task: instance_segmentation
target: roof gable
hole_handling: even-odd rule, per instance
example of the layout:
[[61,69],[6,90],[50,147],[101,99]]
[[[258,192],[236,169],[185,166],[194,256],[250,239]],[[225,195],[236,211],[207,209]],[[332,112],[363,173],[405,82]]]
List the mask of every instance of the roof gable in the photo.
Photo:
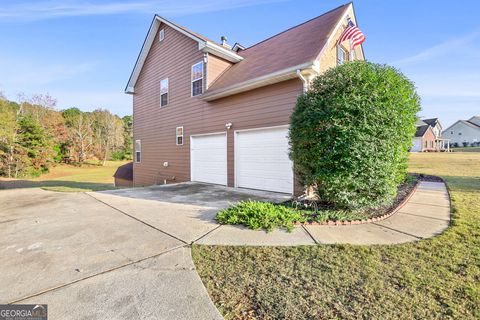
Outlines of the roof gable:
[[447,132],[449,130],[459,124],[465,126],[475,129],[480,130],[480,125],[478,125],[474,123],[469,120],[468,121],[464,120],[459,120],[444,130],[443,133]]
[[244,59],[234,52],[219,45],[205,37],[186,28],[178,25],[162,17],[155,15],[136,61],[134,68],[131,74],[127,85],[125,89],[125,93],[134,93],[134,88],[144,64],[160,26],[163,23],[197,42],[199,46],[199,50],[206,52],[210,52],[226,60],[233,62],[238,62]]
[[480,116],[474,116],[472,117],[468,120],[469,122],[477,125],[480,126]]
[[416,130],[415,137],[423,137],[430,127],[430,125],[426,124],[428,125],[417,126]]
[[438,121],[438,118],[434,118],[430,119],[423,119],[422,121],[428,124],[433,127],[435,127]]

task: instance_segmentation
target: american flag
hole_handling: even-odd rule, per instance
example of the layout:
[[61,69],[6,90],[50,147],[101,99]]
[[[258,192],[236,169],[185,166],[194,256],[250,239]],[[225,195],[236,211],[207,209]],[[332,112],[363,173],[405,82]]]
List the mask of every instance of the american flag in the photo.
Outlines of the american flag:
[[359,28],[350,20],[349,20],[347,26],[340,37],[338,43],[340,43],[346,40],[351,40],[351,48],[352,50],[358,45],[364,42],[366,38],[365,36]]

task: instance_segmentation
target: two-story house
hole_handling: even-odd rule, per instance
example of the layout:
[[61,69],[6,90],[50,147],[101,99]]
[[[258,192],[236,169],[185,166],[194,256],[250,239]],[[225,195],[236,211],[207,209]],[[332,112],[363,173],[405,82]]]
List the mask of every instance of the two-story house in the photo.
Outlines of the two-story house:
[[450,151],[450,140],[442,137],[442,126],[438,118],[432,118],[430,119],[423,119],[418,121],[416,125],[417,130],[413,139],[412,144],[411,152],[415,152]]
[[353,4],[349,3],[280,33],[247,48],[237,43],[231,48],[224,39],[217,43],[159,16],[154,18],[126,88],[126,93],[133,95],[134,138],[135,142],[133,173],[134,186],[193,181],[225,185],[232,187],[247,188],[288,193],[301,193],[302,189],[295,181],[292,162],[289,158],[288,130],[290,117],[296,103],[297,97],[307,90],[313,78],[328,69],[352,59],[365,59],[361,45],[350,51],[348,42],[336,43],[350,19],[356,24]]

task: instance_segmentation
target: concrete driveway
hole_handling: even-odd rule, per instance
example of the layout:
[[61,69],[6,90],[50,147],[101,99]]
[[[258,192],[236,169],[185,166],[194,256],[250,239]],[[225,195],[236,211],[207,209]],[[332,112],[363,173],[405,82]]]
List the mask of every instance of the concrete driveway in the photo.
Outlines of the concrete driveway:
[[50,319],[215,319],[222,318],[211,301],[197,274],[191,259],[189,244],[201,238],[218,227],[214,220],[215,212],[233,202],[246,199],[282,201],[287,197],[273,193],[234,190],[224,187],[193,183],[175,185],[87,193],[59,193],[33,189],[21,189],[0,191],[0,249],[2,253],[0,263],[0,303],[45,303],[49,305]]

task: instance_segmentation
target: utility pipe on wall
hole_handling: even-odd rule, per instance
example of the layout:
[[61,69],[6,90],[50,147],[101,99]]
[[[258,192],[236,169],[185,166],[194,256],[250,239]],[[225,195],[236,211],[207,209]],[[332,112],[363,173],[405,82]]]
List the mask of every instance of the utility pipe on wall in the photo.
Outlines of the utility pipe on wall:
[[301,74],[301,70],[299,69],[298,68],[296,72],[298,76],[302,81],[303,83],[303,91],[304,93],[308,91],[308,80]]

